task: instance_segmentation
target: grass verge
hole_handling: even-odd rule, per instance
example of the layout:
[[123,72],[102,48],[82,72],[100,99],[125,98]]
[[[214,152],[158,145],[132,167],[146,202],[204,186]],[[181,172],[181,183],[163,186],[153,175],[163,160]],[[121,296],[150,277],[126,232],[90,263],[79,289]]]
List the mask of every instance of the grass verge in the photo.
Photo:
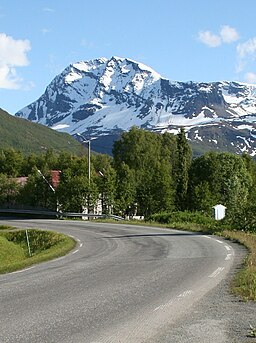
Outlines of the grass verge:
[[16,228],[11,226],[2,225],[1,227],[0,225],[0,233],[1,231],[2,230],[16,230]]
[[8,273],[29,267],[29,266],[54,259],[64,255],[74,248],[77,242],[71,237],[59,233],[53,232],[29,229],[28,232],[30,240],[32,256],[30,257],[28,253],[28,250],[25,230],[21,230],[13,232],[0,232],[0,274]]
[[249,254],[246,258],[244,262],[244,268],[237,274],[232,282],[231,287],[233,293],[239,296],[246,301],[251,300],[256,301],[256,234],[239,231],[232,231],[224,230],[221,235],[224,237],[240,243],[247,247]]

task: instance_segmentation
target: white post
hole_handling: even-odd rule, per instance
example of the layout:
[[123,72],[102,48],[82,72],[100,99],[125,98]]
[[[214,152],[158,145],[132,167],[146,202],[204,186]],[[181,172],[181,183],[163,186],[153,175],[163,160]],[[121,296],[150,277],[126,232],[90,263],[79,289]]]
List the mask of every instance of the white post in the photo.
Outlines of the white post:
[[31,257],[32,256],[31,253],[30,245],[28,233],[28,230],[27,229],[25,230],[26,234],[27,243],[29,255]]

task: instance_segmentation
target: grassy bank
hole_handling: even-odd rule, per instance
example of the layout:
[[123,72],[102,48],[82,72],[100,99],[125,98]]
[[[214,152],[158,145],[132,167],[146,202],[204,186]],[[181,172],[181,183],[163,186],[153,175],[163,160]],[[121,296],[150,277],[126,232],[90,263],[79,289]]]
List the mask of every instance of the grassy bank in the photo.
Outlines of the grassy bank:
[[231,287],[233,292],[237,295],[241,296],[243,300],[252,300],[256,301],[256,234],[239,231],[230,231],[226,230],[222,232],[222,236],[238,242],[242,244],[248,248],[249,253],[245,260],[244,264],[244,268],[236,275],[232,283]]
[[31,229],[32,230],[28,230],[28,234],[29,240],[31,257],[29,253],[26,234],[25,230],[21,230],[9,232],[0,232],[0,273],[6,273],[29,267],[29,266],[53,259],[64,255],[77,245],[73,238],[58,233]]

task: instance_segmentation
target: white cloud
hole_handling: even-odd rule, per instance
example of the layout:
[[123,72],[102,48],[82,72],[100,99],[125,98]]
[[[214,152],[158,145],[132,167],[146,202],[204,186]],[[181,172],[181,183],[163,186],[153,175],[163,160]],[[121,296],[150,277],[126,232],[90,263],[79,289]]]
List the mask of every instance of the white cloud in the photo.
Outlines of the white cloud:
[[41,29],[41,33],[44,35],[45,35],[51,32],[51,30],[46,28],[42,28],[44,29]]
[[198,37],[199,41],[210,47],[217,47],[223,44],[224,43],[226,44],[231,43],[238,40],[239,39],[239,35],[236,29],[231,27],[227,25],[223,25],[225,26],[222,26],[219,32],[219,34],[215,34],[210,31],[203,31],[199,32]]
[[206,45],[210,47],[216,47],[220,45],[221,45],[221,38],[218,36],[214,34],[209,31],[202,31],[204,32],[199,32],[198,37],[199,40]]
[[237,49],[237,51],[239,58],[244,58],[248,56],[248,55],[252,55],[256,53],[256,37],[255,37],[251,39],[250,39],[244,43],[238,44]]
[[17,76],[16,71],[16,67],[28,66],[29,62],[27,57],[27,53],[31,48],[29,40],[16,40],[11,37],[3,33],[0,33],[0,88],[15,89],[20,88],[20,84],[22,80]]
[[[242,72],[247,66],[247,65],[253,63],[256,58],[256,37],[255,37],[253,38],[252,38],[243,43],[238,44],[237,47],[237,57],[238,59],[236,68],[236,72]],[[252,73],[248,73],[249,75]],[[250,78],[250,76],[247,77]]]
[[250,72],[249,72],[245,74],[245,81],[248,83],[256,83],[256,73]]
[[233,28],[227,25],[225,25],[221,28],[220,32],[220,36],[223,42],[226,43],[231,43],[238,40],[239,39],[239,35],[235,28]]
[[43,8],[43,12],[53,13],[56,11],[52,8],[46,7],[47,8]]

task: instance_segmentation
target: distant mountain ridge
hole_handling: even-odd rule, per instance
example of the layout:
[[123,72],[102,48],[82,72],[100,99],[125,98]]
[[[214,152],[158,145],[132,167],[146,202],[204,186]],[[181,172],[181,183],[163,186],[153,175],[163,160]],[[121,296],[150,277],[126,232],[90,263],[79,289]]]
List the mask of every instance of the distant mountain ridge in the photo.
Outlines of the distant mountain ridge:
[[256,155],[256,86],[235,82],[216,82],[208,83],[186,82],[173,82],[160,76],[157,72],[141,63],[125,58],[113,57],[109,59],[103,58],[71,64],[48,85],[44,94],[36,101],[17,112],[16,116],[25,118],[31,121],[37,122],[57,130],[68,132],[79,140],[79,133],[88,139],[96,138],[103,146],[110,137],[116,137],[123,131],[127,130],[134,125],[153,131],[161,133],[166,131],[176,133],[181,126],[185,127],[188,137],[192,144],[198,151],[202,151],[211,149],[232,151],[238,153],[246,151],[253,156]]
[[50,149],[55,152],[58,153],[66,151],[77,155],[82,152],[83,148],[73,137],[68,134],[54,131],[47,127],[21,118],[16,118],[0,108],[0,149],[7,149],[12,148],[20,151],[25,154],[29,154],[33,153],[38,154],[43,153]]

